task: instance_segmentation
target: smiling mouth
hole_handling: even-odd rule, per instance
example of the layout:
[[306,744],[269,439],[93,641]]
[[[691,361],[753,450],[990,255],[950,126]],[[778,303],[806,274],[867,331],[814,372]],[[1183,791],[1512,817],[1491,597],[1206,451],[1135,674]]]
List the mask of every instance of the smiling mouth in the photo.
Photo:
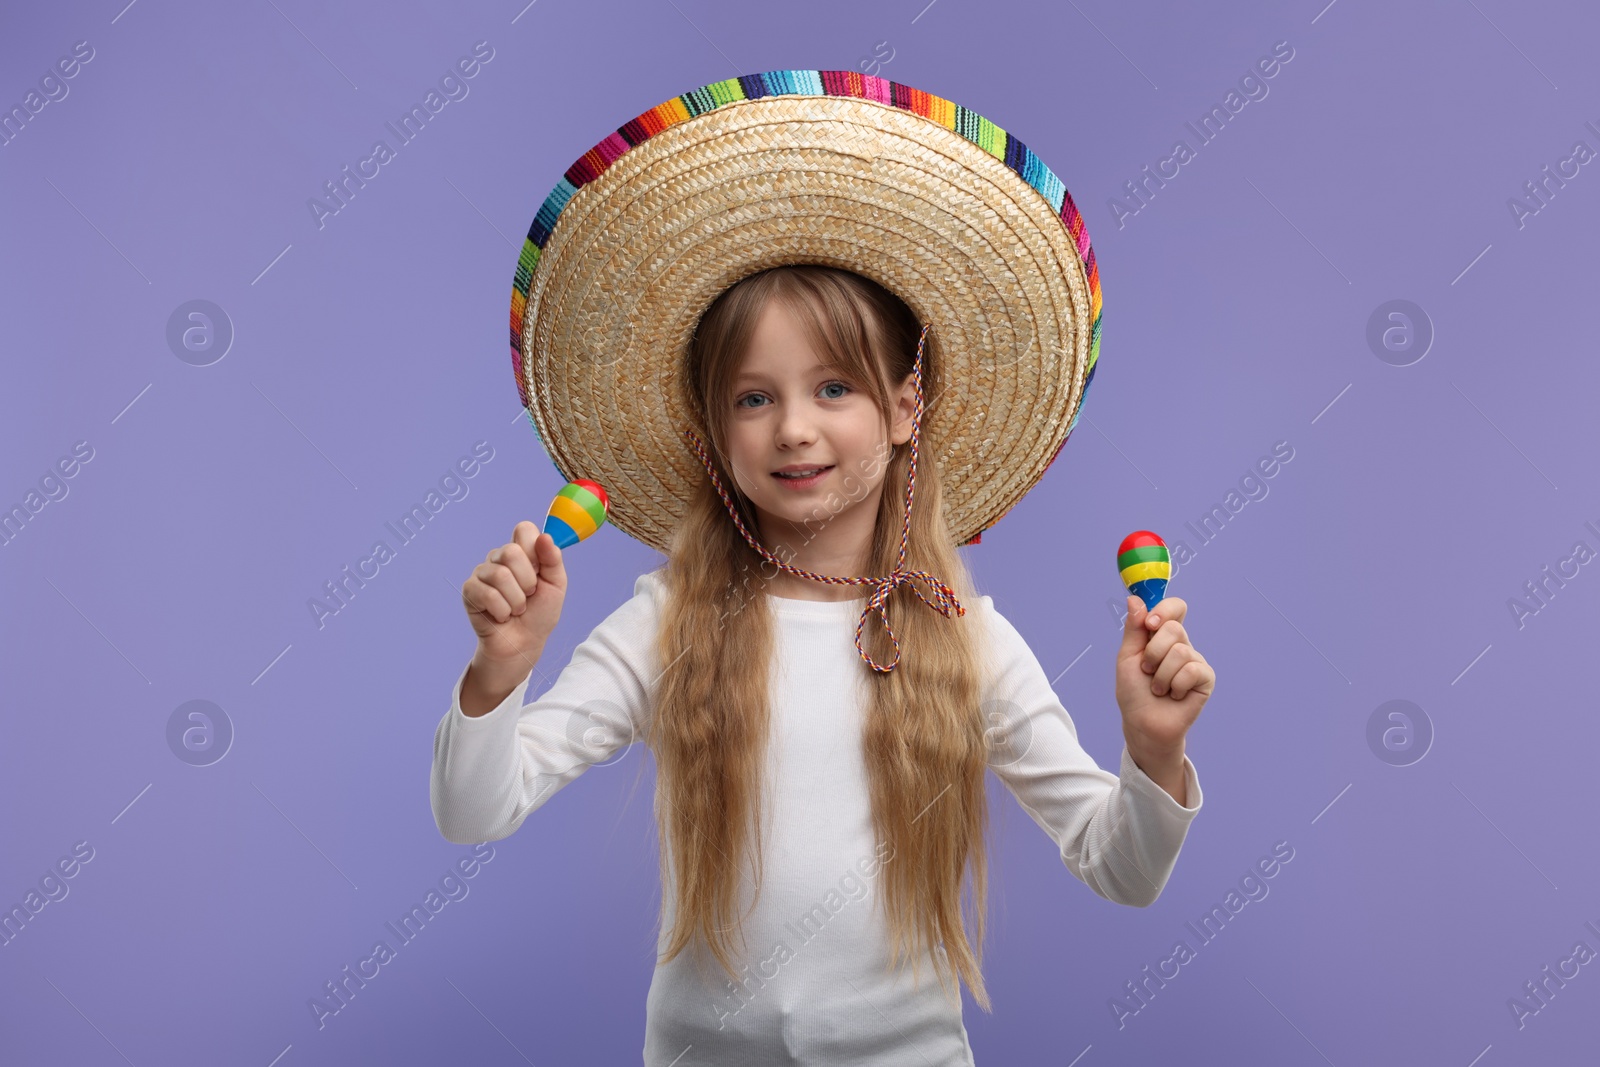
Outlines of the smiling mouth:
[[833,468],[833,465],[816,468],[813,472],[806,474],[793,474],[778,472],[773,472],[773,477],[792,484],[806,484],[817,480]]

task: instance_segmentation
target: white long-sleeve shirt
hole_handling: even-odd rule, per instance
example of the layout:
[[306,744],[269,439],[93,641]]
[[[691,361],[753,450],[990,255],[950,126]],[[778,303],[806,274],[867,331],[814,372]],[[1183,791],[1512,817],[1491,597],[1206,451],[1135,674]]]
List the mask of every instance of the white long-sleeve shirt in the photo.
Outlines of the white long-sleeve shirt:
[[[757,908],[745,919],[746,951],[739,985],[729,982],[700,942],[655,971],[646,1002],[644,1067],[710,1067],[782,1064],[965,1067],[974,1064],[959,1006],[947,1000],[925,949],[919,988],[913,988],[910,969],[886,974],[890,941],[876,892],[883,864],[895,861],[892,843],[876,842],[860,740],[867,670],[854,645],[854,627],[866,600],[824,602],[767,597],[775,622],[765,873]],[[605,764],[641,737],[659,667],[653,645],[666,590],[660,571],[639,576],[632,597],[591,631],[546,694],[523,706],[528,678],[484,716],[467,717],[460,707],[461,673],[436,735],[429,796],[443,837],[458,844],[499,840],[590,767]],[[1078,743],[1074,724],[1025,640],[984,595],[972,611],[991,628],[995,670],[987,674],[984,711],[995,730],[990,767],[1057,846],[1065,866],[1100,896],[1117,903],[1146,907],[1165,885],[1202,798],[1194,765],[1184,758],[1188,808],[1180,805],[1121,751],[1120,778],[1099,767]],[[674,918],[674,888],[667,884],[660,949]],[[748,907],[753,889],[745,878],[741,908]]]

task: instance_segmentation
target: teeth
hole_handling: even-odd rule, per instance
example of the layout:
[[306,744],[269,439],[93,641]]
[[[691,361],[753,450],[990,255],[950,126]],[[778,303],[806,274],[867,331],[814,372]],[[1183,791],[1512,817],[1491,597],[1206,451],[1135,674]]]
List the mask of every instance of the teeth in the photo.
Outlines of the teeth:
[[826,468],[817,468],[806,471],[788,472],[779,472],[779,476],[794,479],[809,477],[814,475]]

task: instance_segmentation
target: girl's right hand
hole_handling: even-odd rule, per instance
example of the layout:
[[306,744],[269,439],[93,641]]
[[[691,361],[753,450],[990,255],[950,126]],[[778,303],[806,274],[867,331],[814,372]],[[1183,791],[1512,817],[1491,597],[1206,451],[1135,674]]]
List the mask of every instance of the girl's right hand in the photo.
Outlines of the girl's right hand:
[[536,662],[559,618],[567,586],[561,551],[548,534],[541,533],[532,521],[525,520],[516,524],[511,541],[490,551],[462,586],[462,598],[470,623],[479,638],[478,658],[511,665],[525,660],[529,667]]

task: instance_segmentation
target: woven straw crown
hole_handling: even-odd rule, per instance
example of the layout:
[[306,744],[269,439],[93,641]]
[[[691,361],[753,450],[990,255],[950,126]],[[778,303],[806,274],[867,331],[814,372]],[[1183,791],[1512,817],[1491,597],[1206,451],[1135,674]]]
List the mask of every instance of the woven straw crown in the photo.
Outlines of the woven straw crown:
[[668,100],[625,124],[574,163],[544,201],[528,233],[517,267],[510,316],[512,359],[522,404],[563,479],[592,478],[611,494],[610,522],[664,553],[692,488],[707,472],[679,432],[686,427],[705,435],[687,390],[683,356],[702,312],[728,286],[755,272],[783,264],[814,263],[856,271],[899,296],[938,339],[942,391],[928,400],[922,429],[928,456],[940,465],[946,518],[957,544],[973,544],[1038,482],[1074,429],[1098,359],[1101,301],[1098,273],[1085,224],[1063,185],[1016,137],[963,107],[907,86],[854,72],[789,70],[729,79]]

